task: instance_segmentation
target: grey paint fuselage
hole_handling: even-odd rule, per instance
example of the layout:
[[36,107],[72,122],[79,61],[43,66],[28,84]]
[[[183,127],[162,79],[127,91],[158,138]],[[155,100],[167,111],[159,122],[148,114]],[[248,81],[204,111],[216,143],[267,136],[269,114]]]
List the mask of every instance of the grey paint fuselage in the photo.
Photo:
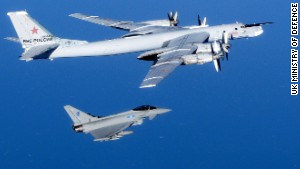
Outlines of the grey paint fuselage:
[[81,45],[76,46],[64,47],[59,47],[50,55],[49,59],[53,59],[63,57],[69,57],[92,56],[100,56],[120,54],[127,53],[143,51],[155,49],[163,47],[164,43],[184,35],[193,33],[202,32],[206,32],[210,34],[208,41],[212,42],[213,41],[222,39],[223,31],[226,31],[233,39],[240,38],[253,37],[258,35],[262,33],[263,31],[261,26],[257,27],[243,28],[241,23],[234,24],[230,24],[214,26],[201,28],[191,29],[181,29],[168,32],[133,37],[123,38],[116,39],[103,41],[93,42]]
[[93,121],[81,124],[83,128],[85,133],[89,133],[91,131],[102,128],[112,126],[130,123],[130,122],[134,123],[144,119],[144,118],[154,116],[165,113],[170,111],[170,109],[157,108],[157,109],[152,110],[138,111],[134,111],[132,110],[117,114],[99,118],[100,119],[95,119],[95,121]]

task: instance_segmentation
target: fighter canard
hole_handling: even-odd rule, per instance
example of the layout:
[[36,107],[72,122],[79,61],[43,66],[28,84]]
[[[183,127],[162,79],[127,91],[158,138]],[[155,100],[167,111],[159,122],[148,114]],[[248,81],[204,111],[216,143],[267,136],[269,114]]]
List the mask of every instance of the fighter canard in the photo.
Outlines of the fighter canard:
[[77,132],[83,132],[87,134],[91,134],[94,138],[94,141],[104,141],[115,140],[119,139],[123,136],[128,135],[133,133],[133,131],[124,131],[129,127],[142,124],[145,118],[154,119],[158,115],[171,111],[170,109],[159,108],[152,106],[146,105],[140,106],[128,111],[113,115],[107,116],[94,116],[81,111],[67,104],[64,108],[74,123],[72,128]]
[[120,21],[101,18],[97,16],[90,16],[77,13],[70,16],[87,21],[119,29],[130,31],[120,38],[111,40],[92,42],[62,39],[54,36],[34,20],[24,11],[17,12],[9,12],[8,14],[17,32],[19,38],[7,38],[7,39],[20,42],[25,50],[19,59],[29,61],[35,59],[48,59],[52,60],[56,58],[65,57],[98,56],[111,55],[134,52],[146,51],[137,57],[141,60],[149,60],[154,62],[140,87],[142,88],[155,86],[163,79],[167,76],[179,65],[200,64],[213,62],[217,71],[221,70],[220,63],[220,59],[224,58],[228,59],[228,50],[230,46],[229,40],[244,38],[254,37],[263,33],[262,25],[272,23],[268,22],[249,24],[235,23],[207,27],[206,20],[202,22],[198,19],[199,26],[188,26],[182,27],[178,26],[178,13],[169,14],[169,20],[159,20],[144,22]]

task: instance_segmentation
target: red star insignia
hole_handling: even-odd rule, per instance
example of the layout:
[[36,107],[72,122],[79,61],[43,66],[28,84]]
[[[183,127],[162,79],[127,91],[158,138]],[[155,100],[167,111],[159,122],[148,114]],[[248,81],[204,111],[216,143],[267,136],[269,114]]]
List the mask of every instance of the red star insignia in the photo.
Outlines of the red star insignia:
[[37,34],[38,33],[38,29],[34,26],[32,30],[31,29],[32,33],[33,34]]

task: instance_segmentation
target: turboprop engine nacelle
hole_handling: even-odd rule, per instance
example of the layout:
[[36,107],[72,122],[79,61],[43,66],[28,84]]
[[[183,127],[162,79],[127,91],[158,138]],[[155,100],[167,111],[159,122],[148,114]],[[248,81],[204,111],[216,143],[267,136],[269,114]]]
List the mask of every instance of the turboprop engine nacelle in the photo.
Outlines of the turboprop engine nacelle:
[[210,62],[212,62],[212,61],[217,59],[221,57],[221,55],[214,55],[211,53],[197,53],[199,54],[188,55],[183,57],[183,63],[184,65],[195,64],[202,64]]
[[208,43],[202,44],[204,43],[197,44],[193,44],[197,46],[197,52],[196,50],[197,55],[199,53],[213,53],[215,55],[221,55],[223,54],[222,47],[223,44],[219,42],[215,41],[212,43]]
[[213,59],[212,53],[200,53],[198,54],[188,55],[183,57],[183,62],[185,65],[194,64],[203,64],[209,62],[211,62]]
[[212,52],[212,48],[210,43],[204,43],[206,44],[201,43],[200,44],[196,44],[197,48],[196,54],[197,52],[197,54],[200,53],[209,53],[210,52],[211,53]]

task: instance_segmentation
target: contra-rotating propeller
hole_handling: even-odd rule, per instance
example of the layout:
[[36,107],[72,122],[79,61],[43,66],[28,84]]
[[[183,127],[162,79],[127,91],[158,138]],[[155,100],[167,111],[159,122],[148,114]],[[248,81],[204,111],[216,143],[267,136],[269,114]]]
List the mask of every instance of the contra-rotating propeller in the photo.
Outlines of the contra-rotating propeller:
[[178,17],[178,12],[177,11],[173,13],[172,11],[168,13],[168,18],[170,22],[170,26],[177,26],[179,22]]
[[225,30],[222,35],[222,42],[221,46],[222,44],[222,49],[225,54],[226,59],[228,62],[228,56],[229,50],[231,46],[229,42],[229,39],[228,34]]
[[[221,55],[225,55],[226,60],[228,61],[228,55],[230,47],[229,38],[229,36],[227,32],[225,30],[222,35],[222,41],[216,42],[218,41],[213,41],[215,42],[211,43],[211,49],[212,53],[214,56],[218,56],[217,58],[213,60],[215,68],[217,72],[221,71],[220,57]],[[224,58],[223,56],[222,61]]]
[[220,43],[216,41],[215,40],[212,44],[211,42],[211,49],[213,56],[217,56],[217,57],[215,60],[213,57],[213,62],[216,70],[217,72],[221,71],[220,56],[219,58],[221,50]]
[[198,25],[201,26],[205,26],[206,24],[206,18],[205,16],[202,22],[201,19],[200,15],[199,14],[197,19],[198,21]]

